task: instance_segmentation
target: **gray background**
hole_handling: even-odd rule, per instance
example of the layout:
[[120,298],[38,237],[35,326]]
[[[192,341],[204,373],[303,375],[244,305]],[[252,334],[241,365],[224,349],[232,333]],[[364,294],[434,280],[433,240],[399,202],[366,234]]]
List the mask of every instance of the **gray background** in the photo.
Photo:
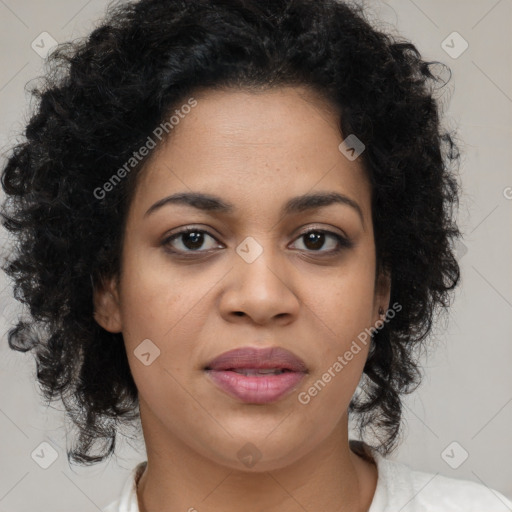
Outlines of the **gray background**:
[[[435,332],[436,349],[423,358],[425,374],[422,386],[404,402],[406,423],[403,443],[392,457],[417,469],[480,482],[512,498],[512,340],[512,238],[510,234],[512,207],[512,178],[511,167],[512,123],[512,43],[509,29],[512,18],[512,0],[394,0],[369,2],[375,23],[384,29],[398,32],[414,42],[426,60],[439,60],[448,64],[454,73],[442,99],[446,112],[445,127],[457,128],[462,152],[461,177],[464,189],[458,221],[466,236],[458,251],[463,278],[449,317]],[[25,355],[9,350],[5,335],[16,308],[3,272],[0,278],[0,467],[0,512],[92,511],[100,509],[116,497],[131,468],[144,457],[143,444],[133,447],[121,440],[117,459],[88,468],[69,467],[65,455],[66,438],[63,415],[58,404],[49,409],[41,405],[34,379],[35,366],[30,353]],[[107,4],[104,0],[55,0],[50,3],[31,0],[0,0],[0,123],[2,160],[26,123],[30,109],[29,95],[24,91],[25,83],[43,73],[43,58],[30,46],[34,40],[42,47],[40,34],[47,31],[58,43],[87,34],[99,20]],[[470,44],[467,50],[453,59],[440,45],[455,30]],[[57,459],[47,470],[40,467],[30,455],[45,441],[55,448]],[[462,44],[451,36],[446,42],[459,52]],[[4,244],[5,231],[0,232]]]

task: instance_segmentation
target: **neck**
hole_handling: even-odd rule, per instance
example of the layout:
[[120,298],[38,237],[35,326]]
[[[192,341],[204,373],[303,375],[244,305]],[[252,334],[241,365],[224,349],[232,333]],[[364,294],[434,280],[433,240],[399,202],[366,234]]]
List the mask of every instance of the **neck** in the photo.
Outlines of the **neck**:
[[141,403],[140,410],[147,451],[147,466],[138,483],[138,498],[140,512],[156,510],[163,512],[174,512],[178,510],[193,512],[236,512],[243,508],[244,512],[254,512],[264,510],[268,512],[295,512],[299,510],[335,510],[341,512],[366,512],[370,506],[375,491],[377,472],[375,465],[352,452],[349,447],[346,416],[329,436],[314,450],[291,464],[268,471],[243,471],[223,465],[201,455],[173,436],[154,417],[150,419],[151,411]]

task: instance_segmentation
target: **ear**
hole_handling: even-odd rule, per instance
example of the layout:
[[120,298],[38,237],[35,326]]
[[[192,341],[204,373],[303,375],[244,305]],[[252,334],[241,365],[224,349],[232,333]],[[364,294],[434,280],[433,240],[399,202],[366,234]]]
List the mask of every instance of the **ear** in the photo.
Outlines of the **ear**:
[[122,331],[118,284],[117,278],[113,277],[106,280],[102,280],[99,286],[94,286],[93,292],[94,318],[98,324],[108,331],[113,333],[117,333]]
[[[373,324],[379,320],[384,318],[387,310],[389,309],[391,286],[391,277],[389,272],[383,269],[376,278],[373,314]],[[379,314],[379,310],[385,312]]]

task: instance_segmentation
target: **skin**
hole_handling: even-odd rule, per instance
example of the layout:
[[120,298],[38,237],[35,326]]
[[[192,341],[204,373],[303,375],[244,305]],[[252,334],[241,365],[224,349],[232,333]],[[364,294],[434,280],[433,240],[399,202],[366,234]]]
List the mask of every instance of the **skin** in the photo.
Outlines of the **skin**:
[[[376,276],[376,260],[371,212],[371,187],[358,159],[350,161],[337,149],[343,138],[338,129],[339,115],[333,107],[307,87],[282,87],[265,91],[233,90],[197,91],[197,106],[175,127],[167,142],[154,150],[141,174],[127,218],[120,276],[95,291],[95,318],[106,330],[123,334],[131,370],[139,392],[140,412],[149,463],[137,486],[140,512],[189,510],[230,512],[234,510],[280,512],[312,510],[368,511],[377,483],[377,468],[349,450],[347,407],[358,384],[369,349],[369,343],[306,405],[299,403],[298,394],[309,389],[365,329],[379,321],[379,307],[389,308],[389,276]],[[215,387],[202,369],[209,361],[228,350],[247,346],[258,347],[281,346],[301,357],[309,370],[295,391],[273,403],[263,405],[243,403]],[[203,211],[188,205],[169,204],[144,215],[154,203],[176,192],[210,193],[233,205],[234,213]],[[358,203],[362,216],[351,206],[337,203],[288,215],[280,213],[289,198],[315,192],[338,192]],[[311,228],[327,230],[348,237],[354,244],[336,254],[326,255],[339,244],[330,234],[316,245],[301,235]],[[248,264],[235,250],[247,236],[253,237],[264,251],[254,262]],[[151,339],[161,354],[147,367],[133,353],[144,339]],[[262,456],[251,468],[243,464],[236,453],[250,441]],[[201,243],[184,235],[162,246],[164,239],[188,226],[207,231]],[[191,256],[171,254],[169,248]]]

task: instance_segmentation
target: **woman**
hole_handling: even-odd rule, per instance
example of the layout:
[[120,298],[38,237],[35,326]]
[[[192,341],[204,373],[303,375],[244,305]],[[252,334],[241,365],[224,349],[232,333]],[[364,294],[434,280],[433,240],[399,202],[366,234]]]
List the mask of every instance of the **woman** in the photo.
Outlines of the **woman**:
[[[398,41],[372,28],[361,11],[334,0],[144,0],[116,7],[86,41],[63,45],[50,57],[57,71],[39,93],[41,102],[26,131],[27,141],[16,147],[1,176],[7,199],[2,222],[20,241],[5,268],[32,314],[8,333],[11,348],[36,353],[39,381],[48,399],[61,398],[79,432],[69,460],[86,464],[101,461],[113,453],[118,429],[140,418],[148,460],[135,468],[120,497],[107,508],[108,512],[271,510],[403,511],[510,510],[511,501],[483,485],[420,472],[386,458],[399,441],[402,395],[413,390],[421,379],[414,352],[428,336],[437,310],[447,306],[460,274],[451,246],[460,234],[452,216],[459,192],[452,168],[460,158],[451,135],[442,131],[433,90],[440,80],[410,42]],[[358,424],[361,440],[349,439],[349,418]]]

